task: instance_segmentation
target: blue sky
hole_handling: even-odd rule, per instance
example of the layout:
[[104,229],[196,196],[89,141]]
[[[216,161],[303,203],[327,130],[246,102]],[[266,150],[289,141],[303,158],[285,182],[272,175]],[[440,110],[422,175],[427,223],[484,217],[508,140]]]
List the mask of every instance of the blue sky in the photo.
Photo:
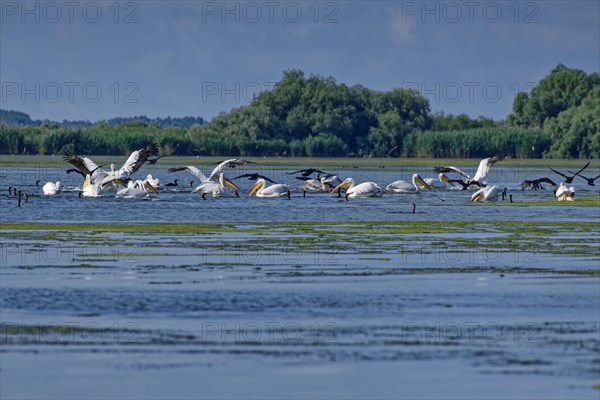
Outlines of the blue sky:
[[591,72],[600,70],[600,1],[594,1],[478,1],[436,2],[406,1],[360,2],[271,1],[241,2],[184,1],[178,2],[144,1],[122,2],[107,1],[85,2],[20,2],[2,0],[0,30],[0,108],[25,111],[36,119],[85,119],[93,121],[119,116],[145,115],[157,117],[194,115],[210,119],[219,113],[246,104],[257,91],[269,89],[287,69],[301,69],[307,74],[335,77],[338,82],[349,85],[360,84],[376,90],[387,90],[398,87],[417,88],[429,99],[432,110],[502,119],[509,113],[516,92],[527,88],[544,77],[559,63]]

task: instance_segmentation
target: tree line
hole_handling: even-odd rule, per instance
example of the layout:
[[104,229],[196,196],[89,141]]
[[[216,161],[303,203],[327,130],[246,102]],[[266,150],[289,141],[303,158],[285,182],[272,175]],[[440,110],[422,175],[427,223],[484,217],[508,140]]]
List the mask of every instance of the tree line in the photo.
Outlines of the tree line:
[[[56,154],[68,150],[83,154],[125,154],[150,142],[158,143],[163,153],[177,155],[236,156],[275,156],[342,157],[346,156],[469,157],[486,157],[493,153],[516,157],[600,158],[600,80],[598,74],[569,68],[559,64],[528,93],[522,92],[516,96],[511,114],[502,122],[483,117],[473,119],[466,115],[446,115],[442,113],[431,113],[428,100],[412,89],[372,90],[360,85],[350,86],[338,84],[333,77],[307,76],[300,70],[286,71],[272,90],[261,93],[249,104],[218,115],[208,123],[190,116],[184,122],[174,119],[152,120],[146,117],[98,122],[89,126],[64,123],[6,123],[8,111],[0,114],[0,153],[11,154]],[[27,122],[28,114],[16,113],[13,119]]]

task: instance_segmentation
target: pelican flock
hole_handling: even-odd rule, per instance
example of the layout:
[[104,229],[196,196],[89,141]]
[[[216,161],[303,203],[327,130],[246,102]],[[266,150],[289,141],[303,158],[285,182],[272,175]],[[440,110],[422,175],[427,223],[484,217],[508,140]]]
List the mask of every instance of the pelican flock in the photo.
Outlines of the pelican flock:
[[[291,199],[293,193],[313,194],[322,193],[336,194],[346,200],[357,198],[380,198],[386,193],[397,195],[413,195],[432,196],[443,202],[446,190],[473,190],[472,194],[464,198],[469,203],[496,202],[509,197],[513,203],[513,194],[507,194],[508,187],[500,188],[497,184],[489,183],[491,170],[497,162],[504,160],[502,156],[487,157],[479,161],[475,175],[470,176],[466,169],[453,166],[440,166],[433,168],[436,177],[424,178],[418,173],[411,174],[411,180],[397,180],[381,186],[375,181],[357,182],[351,177],[342,180],[333,173],[314,168],[308,168],[286,173],[299,181],[298,185],[289,184],[290,178],[281,183],[259,172],[241,173],[231,180],[225,173],[227,169],[245,166],[248,170],[255,162],[238,158],[233,158],[215,162],[209,174],[205,174],[200,168],[192,165],[168,168],[169,173],[186,172],[198,179],[199,184],[191,190],[194,181],[182,183],[180,177],[161,187],[160,179],[147,172],[145,179],[134,179],[133,175],[145,165],[156,165],[156,161],[168,155],[157,156],[158,145],[150,143],[144,147],[132,152],[119,169],[112,163],[109,170],[103,168],[107,165],[94,162],[90,157],[77,155],[72,152],[64,152],[63,160],[73,166],[65,172],[79,174],[84,178],[78,191],[80,197],[93,198],[105,196],[111,190],[117,198],[147,198],[167,189],[172,192],[200,193],[203,200],[207,198],[250,197]],[[528,188],[535,190],[545,190],[542,184],[558,187],[554,192],[554,198],[559,201],[574,201],[576,188],[566,185],[578,179],[592,187],[600,176],[589,178],[582,175],[592,162],[588,162],[574,172],[567,170],[568,175],[548,166],[549,170],[565,179],[558,185],[549,177],[527,180],[509,190],[524,190]],[[60,181],[46,182],[43,186],[37,181],[43,194],[49,196],[60,194],[64,189]],[[243,179],[253,182],[251,187],[245,191],[232,180]],[[11,187],[8,194],[16,197],[18,190]],[[448,175],[457,175],[456,179],[450,179]],[[426,193],[435,189],[438,194]],[[21,191],[29,200],[30,194]],[[72,186],[68,186],[66,191],[73,191]]]

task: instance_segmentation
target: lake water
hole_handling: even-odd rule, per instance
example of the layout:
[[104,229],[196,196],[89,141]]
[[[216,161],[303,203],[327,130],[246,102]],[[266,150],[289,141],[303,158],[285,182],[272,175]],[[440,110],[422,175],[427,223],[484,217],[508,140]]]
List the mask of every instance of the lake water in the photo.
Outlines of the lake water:
[[[164,184],[178,178],[182,187],[163,191],[147,200],[117,199],[110,193],[95,199],[80,199],[75,190],[82,180],[57,168],[9,167],[0,168],[0,222],[124,223],[156,227],[165,222],[227,224],[226,231],[180,232],[95,232],[1,231],[0,298],[1,310],[0,397],[5,398],[424,398],[481,398],[598,399],[600,379],[600,210],[593,206],[577,206],[577,198],[599,196],[599,189],[576,178],[576,201],[565,205],[535,205],[537,201],[554,199],[550,185],[543,191],[520,190],[521,180],[548,176],[561,182],[550,170],[498,164],[487,179],[512,194],[515,203],[470,204],[471,191],[443,190],[347,201],[324,194],[293,193],[291,200],[246,198],[212,199],[190,193],[188,182],[197,179],[183,172],[171,174],[161,165],[143,168]],[[420,165],[378,168],[341,165],[320,168],[358,181],[375,181],[382,187],[397,179],[409,180],[413,172],[432,178],[431,168]],[[230,177],[257,171],[299,189],[300,183],[289,174],[296,166],[256,166],[226,171]],[[397,231],[405,220],[427,226],[427,221],[446,221],[450,231]],[[61,180],[67,190],[57,196],[42,196],[36,181]],[[19,208],[15,197],[8,194],[9,185],[35,195]],[[548,223],[548,231],[527,231],[528,221]],[[597,176],[598,165],[592,166],[585,176]],[[304,221],[323,222],[304,226],[290,224]],[[519,220],[527,233],[519,236]],[[245,191],[252,182],[240,181]],[[201,166],[206,173],[213,166]]]

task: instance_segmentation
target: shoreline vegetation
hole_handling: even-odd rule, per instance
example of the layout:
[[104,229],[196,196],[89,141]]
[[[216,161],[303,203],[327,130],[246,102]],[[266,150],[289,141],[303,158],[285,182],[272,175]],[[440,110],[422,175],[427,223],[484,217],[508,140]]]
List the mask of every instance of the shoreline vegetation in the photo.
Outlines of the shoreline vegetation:
[[528,93],[519,92],[513,103],[513,112],[500,122],[481,116],[475,120],[464,114],[450,115],[431,113],[429,101],[416,91],[409,89],[394,89],[384,92],[375,91],[360,85],[350,87],[337,83],[333,77],[306,76],[299,70],[285,71],[282,78],[271,90],[260,93],[250,104],[219,115],[208,122],[198,117],[151,119],[146,117],[118,118],[91,123],[87,121],[34,121],[26,114],[18,111],[0,110],[0,154],[25,155],[59,155],[66,151],[87,155],[125,155],[150,143],[157,143],[162,154],[181,156],[302,157],[369,157],[454,158],[484,158],[497,153],[512,158],[600,158],[600,77],[597,72],[588,73],[559,64]]

